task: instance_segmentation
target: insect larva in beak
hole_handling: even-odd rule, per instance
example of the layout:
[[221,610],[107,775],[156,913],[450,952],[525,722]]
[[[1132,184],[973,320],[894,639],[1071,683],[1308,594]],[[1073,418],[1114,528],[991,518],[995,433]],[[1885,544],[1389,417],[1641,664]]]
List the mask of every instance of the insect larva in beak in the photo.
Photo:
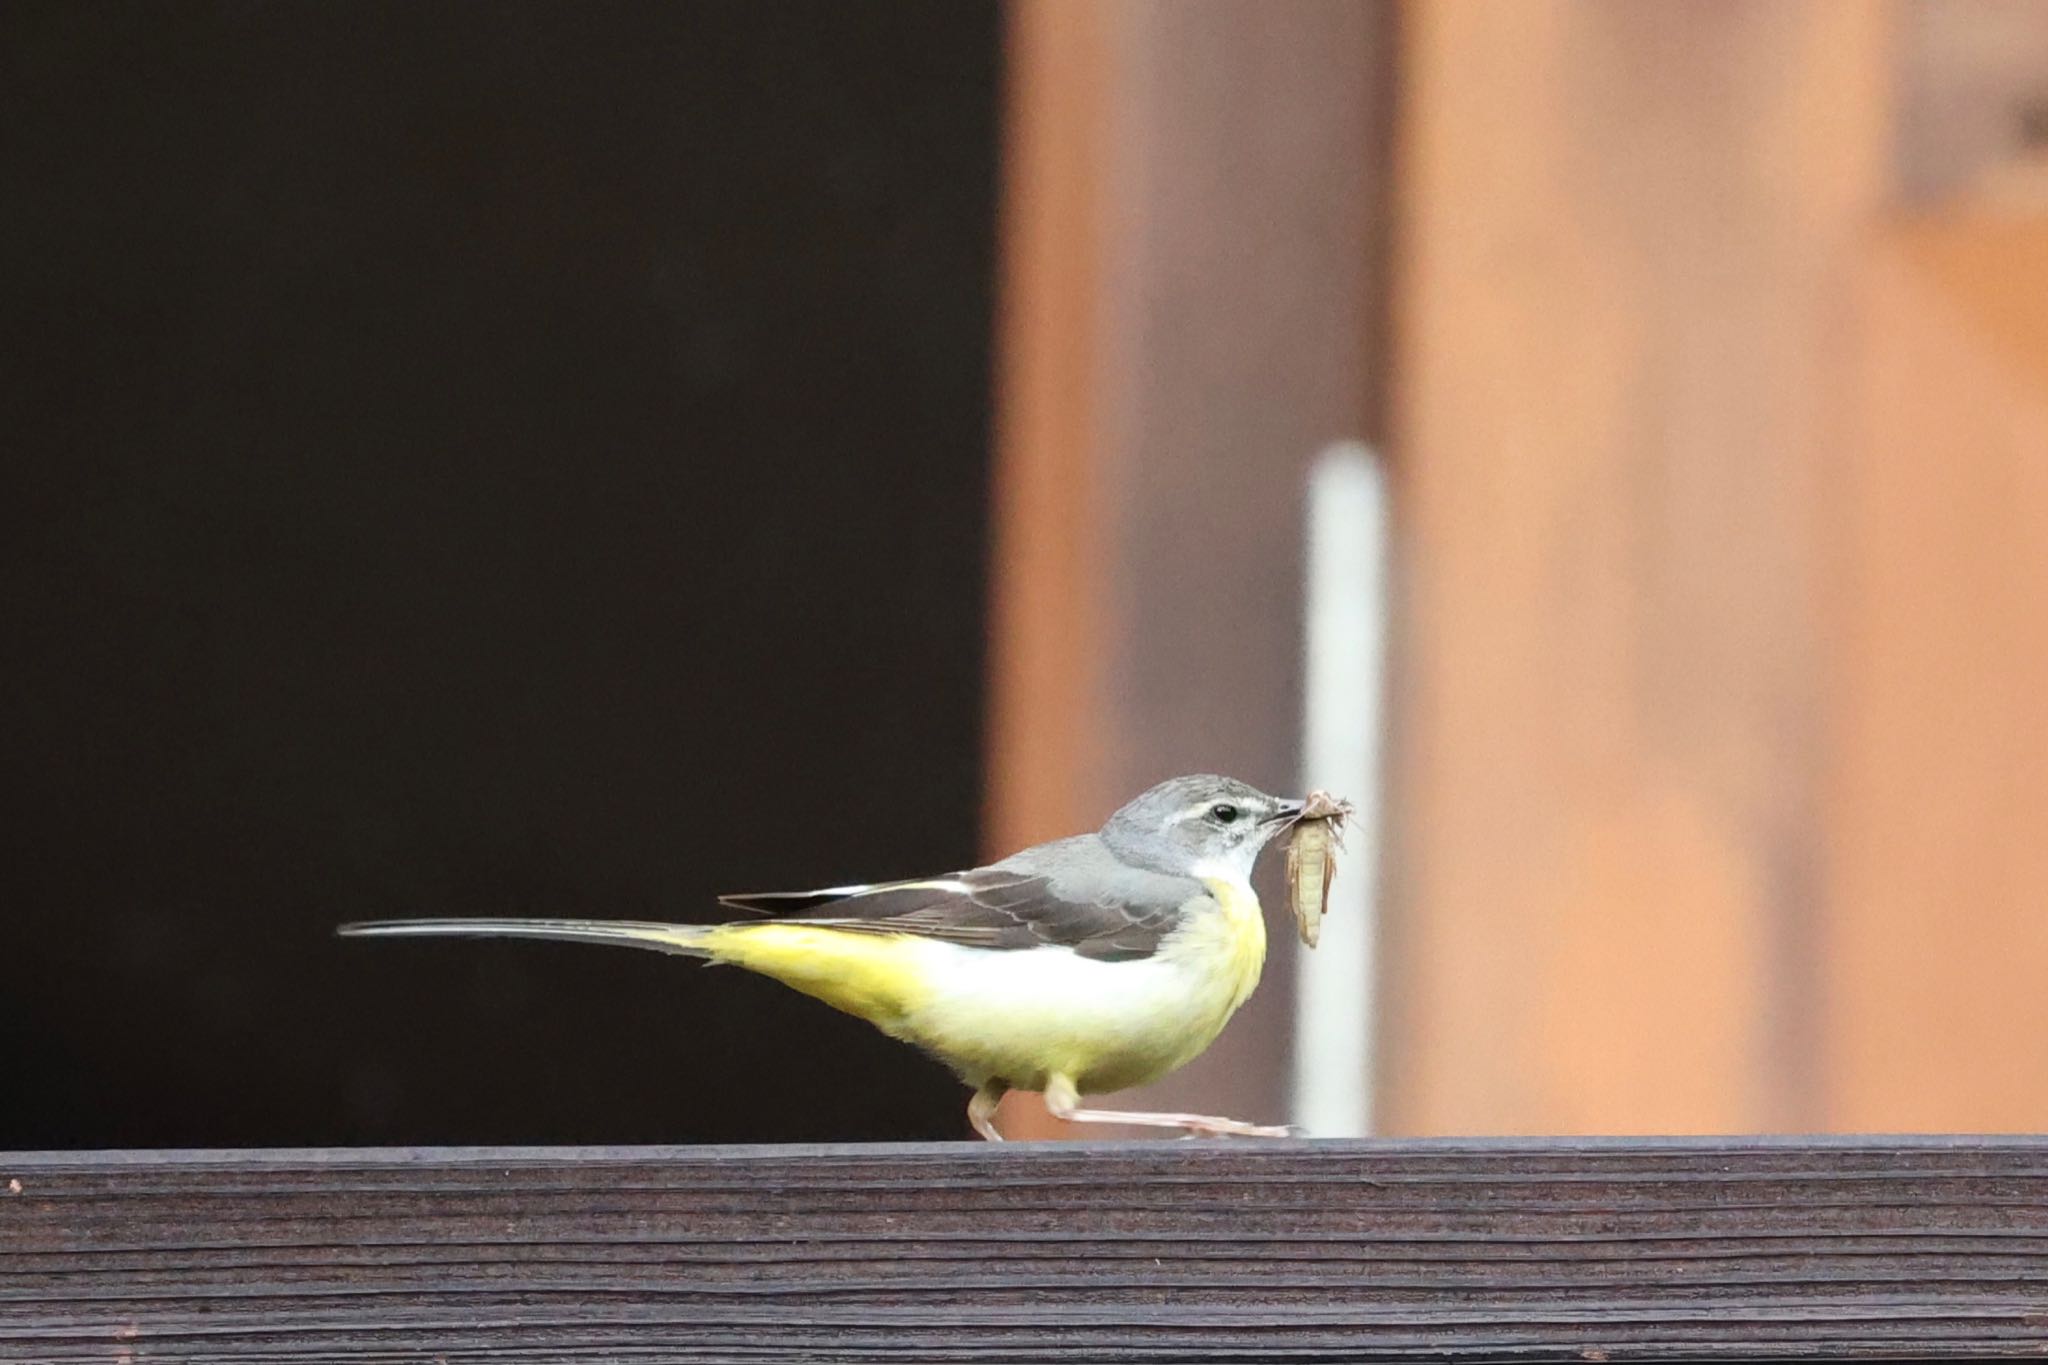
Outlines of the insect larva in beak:
[[1302,942],[1313,949],[1318,943],[1322,918],[1326,915],[1335,871],[1334,850],[1342,847],[1343,825],[1353,810],[1350,803],[1321,790],[1310,792],[1294,822],[1286,854],[1286,870],[1291,906]]

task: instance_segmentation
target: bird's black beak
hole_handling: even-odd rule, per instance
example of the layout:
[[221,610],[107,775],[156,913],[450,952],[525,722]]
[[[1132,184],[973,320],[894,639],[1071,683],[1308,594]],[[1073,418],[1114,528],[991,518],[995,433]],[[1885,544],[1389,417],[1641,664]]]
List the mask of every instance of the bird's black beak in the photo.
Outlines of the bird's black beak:
[[1305,802],[1285,802],[1272,814],[1267,817],[1263,823],[1290,823],[1299,817],[1305,808]]

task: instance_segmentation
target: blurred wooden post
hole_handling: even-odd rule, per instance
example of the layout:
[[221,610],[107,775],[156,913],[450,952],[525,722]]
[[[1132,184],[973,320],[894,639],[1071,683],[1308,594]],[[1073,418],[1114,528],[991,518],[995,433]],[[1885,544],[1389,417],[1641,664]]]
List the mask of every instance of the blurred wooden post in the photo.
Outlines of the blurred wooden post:
[[1503,6],[1426,0],[1405,11],[1397,316],[1398,510],[1408,588],[1394,684],[1399,704],[1391,860],[1389,1125],[1401,1132],[1721,1131],[1804,1127],[1820,1119],[1817,912],[1822,877],[1819,547],[1836,512],[1824,472],[1845,372],[1843,331],[1855,238],[1871,222],[1887,178],[1888,7],[1864,2],[1653,4],[1534,0]]
[[[1341,0],[1023,0],[1012,5],[992,603],[989,840],[991,854],[1097,825],[1120,801],[1174,772],[1217,770],[1282,790],[1294,782],[1299,706],[1302,489],[1308,459],[1329,440],[1369,434],[1379,227],[1375,191],[1390,8]],[[1284,1101],[1288,953],[1272,953],[1265,987],[1204,1061],[1152,1100],[1277,1116]]]
[[990,703],[986,829],[992,856],[1085,827],[1114,796],[1108,767],[1109,721],[1102,701],[1108,662],[1101,644],[1108,622],[1107,410],[1115,398],[1106,360],[1112,322],[1100,300],[1107,238],[1116,16],[1114,7],[1036,0],[1010,7],[999,318],[989,679]]

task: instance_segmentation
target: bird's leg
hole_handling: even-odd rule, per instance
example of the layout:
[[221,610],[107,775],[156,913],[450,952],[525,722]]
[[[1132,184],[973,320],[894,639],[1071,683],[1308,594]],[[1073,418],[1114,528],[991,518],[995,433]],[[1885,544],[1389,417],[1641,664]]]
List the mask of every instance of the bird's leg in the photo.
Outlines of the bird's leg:
[[1232,1119],[1187,1113],[1100,1110],[1080,1108],[1078,1091],[1069,1077],[1054,1075],[1049,1080],[1042,1095],[1047,1109],[1056,1118],[1073,1122],[1176,1128],[1192,1135],[1203,1136],[1285,1137],[1299,1135],[1296,1130],[1283,1126],[1256,1125]]
[[1004,1139],[994,1121],[1000,1099],[1009,1087],[1002,1081],[992,1080],[982,1084],[968,1101],[967,1114],[970,1124],[984,1140],[1001,1143]]

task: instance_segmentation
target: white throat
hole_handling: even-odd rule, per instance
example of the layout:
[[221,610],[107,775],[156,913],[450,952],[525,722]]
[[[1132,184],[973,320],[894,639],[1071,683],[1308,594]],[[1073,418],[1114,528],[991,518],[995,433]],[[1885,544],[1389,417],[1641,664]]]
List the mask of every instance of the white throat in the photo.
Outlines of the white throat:
[[1187,874],[1201,880],[1215,880],[1239,887],[1248,886],[1257,857],[1263,845],[1246,842],[1222,853],[1208,855],[1192,864]]

